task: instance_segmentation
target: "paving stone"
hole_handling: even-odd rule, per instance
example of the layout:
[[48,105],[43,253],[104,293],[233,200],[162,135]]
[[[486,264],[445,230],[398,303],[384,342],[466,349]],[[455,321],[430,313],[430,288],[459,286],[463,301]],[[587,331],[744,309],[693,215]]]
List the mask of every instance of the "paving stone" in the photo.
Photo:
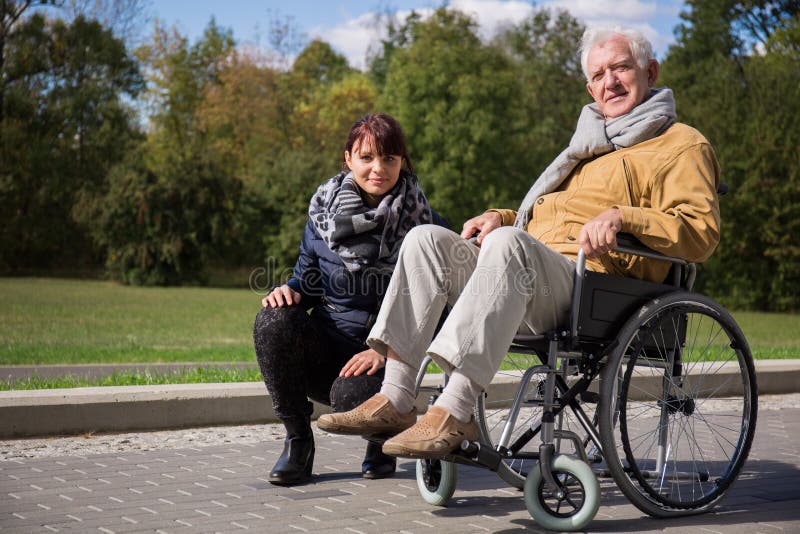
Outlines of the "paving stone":
[[[0,460],[0,532],[192,532],[350,532],[355,533],[542,532],[526,510],[521,492],[504,484],[493,472],[460,466],[458,490],[447,507],[431,507],[417,495],[414,461],[400,460],[395,478],[368,481],[359,477],[364,441],[357,437],[323,436],[318,441],[314,483],[292,488],[269,485],[265,475],[283,445],[278,441],[131,452]],[[645,516],[628,502],[610,479],[601,479],[601,508],[589,528],[593,532],[683,532],[714,533],[800,532],[800,446],[794,437],[800,436],[800,408],[761,411],[758,432],[749,461],[735,487],[713,513],[685,518],[658,520]]]

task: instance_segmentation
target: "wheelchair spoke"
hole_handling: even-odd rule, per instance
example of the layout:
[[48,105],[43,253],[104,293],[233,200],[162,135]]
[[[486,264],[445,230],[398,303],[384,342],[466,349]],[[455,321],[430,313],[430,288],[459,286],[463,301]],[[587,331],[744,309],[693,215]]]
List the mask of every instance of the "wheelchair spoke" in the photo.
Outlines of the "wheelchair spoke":
[[755,375],[746,342],[729,314],[705,296],[677,293],[653,302],[631,318],[619,334],[619,344],[609,359],[602,387],[601,435],[609,469],[623,492],[642,510],[653,515],[680,514],[685,511],[706,509],[718,501],[739,474],[752,442],[756,413]]

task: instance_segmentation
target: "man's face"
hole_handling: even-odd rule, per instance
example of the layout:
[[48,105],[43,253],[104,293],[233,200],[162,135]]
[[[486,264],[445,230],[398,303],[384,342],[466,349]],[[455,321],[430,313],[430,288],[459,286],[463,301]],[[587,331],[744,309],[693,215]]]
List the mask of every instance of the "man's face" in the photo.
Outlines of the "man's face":
[[634,59],[627,38],[620,36],[615,36],[605,42],[595,46],[589,51],[587,64],[590,77],[587,89],[607,119],[618,117],[627,113],[644,101],[658,75],[658,62],[652,59],[646,68],[640,68]]

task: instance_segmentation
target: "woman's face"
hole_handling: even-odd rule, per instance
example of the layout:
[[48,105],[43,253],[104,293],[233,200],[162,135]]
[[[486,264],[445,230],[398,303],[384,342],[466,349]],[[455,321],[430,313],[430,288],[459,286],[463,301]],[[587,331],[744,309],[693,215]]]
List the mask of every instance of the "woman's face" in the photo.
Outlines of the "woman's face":
[[372,207],[377,206],[384,195],[390,191],[398,181],[402,163],[401,155],[378,155],[373,145],[361,139],[355,142],[351,152],[345,151],[344,155],[347,166],[352,170],[357,184],[364,193],[366,203]]

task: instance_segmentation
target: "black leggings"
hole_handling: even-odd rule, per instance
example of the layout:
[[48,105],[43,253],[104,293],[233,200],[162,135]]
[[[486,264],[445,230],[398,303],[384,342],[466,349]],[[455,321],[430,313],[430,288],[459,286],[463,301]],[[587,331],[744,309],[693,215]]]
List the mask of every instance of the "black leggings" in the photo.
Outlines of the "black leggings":
[[371,376],[364,374],[356,377],[342,378],[338,376],[342,367],[353,355],[367,349],[366,345],[329,333],[318,324],[313,314],[309,315],[301,306],[292,306],[281,308],[262,308],[255,319],[254,330],[254,342],[257,359],[276,414],[283,422],[291,425],[306,424],[312,414],[313,406],[309,398],[332,407],[334,411],[346,411],[358,406],[380,390],[384,374],[383,369]]

